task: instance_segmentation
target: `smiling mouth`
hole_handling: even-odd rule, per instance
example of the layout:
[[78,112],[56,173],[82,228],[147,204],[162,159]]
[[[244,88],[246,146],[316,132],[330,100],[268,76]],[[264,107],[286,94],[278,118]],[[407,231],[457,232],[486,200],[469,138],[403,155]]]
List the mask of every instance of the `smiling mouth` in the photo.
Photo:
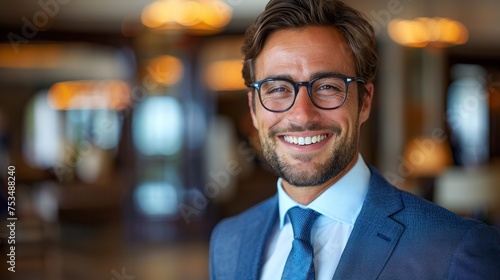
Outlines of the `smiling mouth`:
[[283,138],[285,142],[301,146],[309,145],[318,143],[326,139],[327,138],[327,134],[322,134],[320,135],[303,137],[289,136],[284,136]]

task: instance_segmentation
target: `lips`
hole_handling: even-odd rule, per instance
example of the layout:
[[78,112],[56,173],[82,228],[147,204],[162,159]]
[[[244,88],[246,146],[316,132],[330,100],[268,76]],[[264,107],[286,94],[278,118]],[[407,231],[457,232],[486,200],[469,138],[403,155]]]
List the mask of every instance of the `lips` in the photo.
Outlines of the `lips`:
[[284,135],[283,140],[288,143],[293,144],[300,146],[304,146],[318,143],[326,139],[327,138],[327,134],[321,134],[319,135],[302,137],[300,136],[285,136]]

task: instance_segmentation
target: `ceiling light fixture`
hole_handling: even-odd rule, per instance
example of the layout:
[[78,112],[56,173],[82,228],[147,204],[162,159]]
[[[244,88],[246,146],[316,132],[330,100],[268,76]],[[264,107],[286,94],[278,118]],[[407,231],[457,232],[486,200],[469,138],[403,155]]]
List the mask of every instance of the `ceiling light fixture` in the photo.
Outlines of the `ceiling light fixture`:
[[411,47],[421,47],[431,46],[441,48],[464,44],[468,41],[468,30],[461,22],[447,18],[434,17],[436,18],[419,17],[413,20],[409,20],[395,19],[388,23],[388,33],[392,40],[401,45]]
[[143,25],[156,30],[161,30],[184,31],[189,33],[198,35],[213,34],[221,31],[223,27],[227,25],[231,19],[232,15],[232,8],[224,2],[219,0],[159,0],[150,4],[143,9],[141,18]]

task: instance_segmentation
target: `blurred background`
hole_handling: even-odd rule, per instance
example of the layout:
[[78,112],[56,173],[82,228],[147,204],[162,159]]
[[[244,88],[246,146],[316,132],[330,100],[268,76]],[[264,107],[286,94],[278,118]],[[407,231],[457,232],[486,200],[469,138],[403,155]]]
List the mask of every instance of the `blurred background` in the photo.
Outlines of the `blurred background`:
[[[0,0],[0,195],[2,220],[7,223],[8,167],[15,166],[16,254],[15,273],[9,272],[7,263],[9,227],[0,228],[1,279],[117,279],[208,279],[208,240],[213,226],[222,218],[236,214],[274,194],[276,178],[262,159],[256,134],[250,121],[244,84],[240,75],[242,59],[240,52],[244,31],[264,8],[267,0],[30,0],[16,1]],[[380,66],[376,84],[375,106],[369,121],[362,129],[361,150],[365,160],[379,169],[386,178],[398,187],[431,200],[463,216],[479,219],[500,228],[500,0],[421,0],[350,0],[346,3],[364,12],[377,32]]]

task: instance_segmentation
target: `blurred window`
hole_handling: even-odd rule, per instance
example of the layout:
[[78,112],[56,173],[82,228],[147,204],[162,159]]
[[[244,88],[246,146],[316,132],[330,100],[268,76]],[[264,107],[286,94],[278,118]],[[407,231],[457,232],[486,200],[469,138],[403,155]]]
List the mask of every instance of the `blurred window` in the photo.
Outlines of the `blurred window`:
[[177,154],[180,150],[182,146],[184,129],[184,119],[181,105],[178,100],[170,96],[157,96],[148,98],[140,104],[135,113],[133,121],[133,138],[136,146],[141,154],[149,156],[160,155],[169,156]]
[[489,161],[489,120],[488,93],[486,87],[486,70],[480,66],[476,65],[458,64],[452,68],[453,81],[448,89],[448,103],[447,118],[449,126],[451,130],[451,143],[453,147],[454,157],[459,164],[465,166],[474,166]]
[[60,114],[49,106],[47,99],[47,91],[44,90],[34,95],[27,107],[25,118],[23,152],[27,162],[32,166],[37,168],[44,169],[52,167],[60,158],[63,152],[62,147],[62,118]]
[[84,140],[91,142],[95,146],[105,150],[109,149],[113,149],[117,147],[119,141],[121,130],[122,121],[118,113],[119,112],[108,110],[67,110],[66,131],[66,138],[72,143],[78,143]]
[[136,205],[143,214],[153,218],[159,218],[171,216],[176,214],[178,206],[180,202],[180,185],[179,180],[174,172],[167,172],[168,176],[164,180],[158,181],[145,181],[138,185],[134,192],[134,200]]
[[116,150],[120,139],[122,123],[119,111],[111,110],[58,110],[49,105],[48,92],[44,90],[34,95],[27,107],[25,121],[23,147],[23,153],[28,164],[35,168],[44,169],[53,168],[60,180],[70,179],[75,170],[91,166],[94,171],[91,176],[88,172],[80,172],[87,178],[79,178],[90,184],[97,179],[99,171],[106,170],[103,166],[102,151]]

